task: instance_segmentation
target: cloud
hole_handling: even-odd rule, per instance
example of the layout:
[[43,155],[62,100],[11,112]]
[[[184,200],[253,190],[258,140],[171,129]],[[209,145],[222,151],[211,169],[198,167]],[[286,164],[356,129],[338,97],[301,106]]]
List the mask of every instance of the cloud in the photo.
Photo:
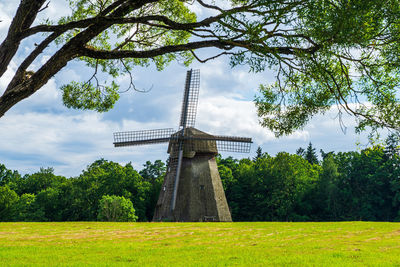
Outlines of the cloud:
[[[221,96],[216,97],[210,96],[202,98],[199,104],[198,121],[199,127],[206,129],[213,134],[224,135],[245,136],[252,137],[256,144],[261,144],[275,140],[273,133],[261,127],[258,122],[258,118],[256,114],[256,110],[253,102],[234,99]],[[295,132],[297,133],[289,138],[304,139],[304,133],[300,132]]]
[[[5,13],[3,8],[3,4],[0,4],[0,35],[5,37],[8,28],[11,23],[11,17],[7,14]],[[0,39],[0,40],[1,41],[4,38]]]
[[118,131],[124,131],[160,128],[158,123],[143,123],[132,121],[123,121],[122,126],[112,121],[104,120],[103,115],[92,112],[83,112],[78,115],[30,112],[21,114],[7,113],[0,121],[0,161],[11,169],[16,169],[23,173],[31,173],[37,171],[41,167],[54,167],[58,174],[69,176],[76,176],[89,164],[100,158],[116,161],[123,164],[132,161],[135,168],[140,169],[147,160],[166,159],[167,144],[140,147],[114,148],[112,133]]
[[204,10],[201,5],[197,2],[192,2],[194,3],[187,3],[187,7],[193,12],[197,15],[197,19],[198,21],[204,17],[203,10]]
[[[11,108],[7,113],[22,114],[28,113],[33,111],[42,113],[49,112],[49,113],[54,112],[60,113],[61,112],[70,112],[67,108],[62,105],[61,91],[57,87],[55,79],[50,79],[44,86],[31,96],[21,101]],[[3,85],[0,81],[0,85],[3,86]],[[0,121],[4,119],[0,118]]]
[[295,131],[292,135],[276,138],[272,132],[267,129],[260,126],[254,103],[248,100],[240,100],[227,97],[207,95],[200,99],[197,124],[200,129],[213,134],[252,137],[254,142],[253,151],[260,145],[265,151],[271,154],[275,154],[281,151],[286,151],[294,153],[297,148],[302,146],[305,147],[310,141],[320,149],[339,151],[347,151],[356,149],[356,142],[367,143],[367,138],[365,134],[360,135],[354,134],[354,128],[356,124],[354,117],[343,113],[341,120],[346,129],[345,133],[338,117],[337,108],[333,107],[324,114],[316,115],[304,129]]
[[12,16],[16,13],[17,6],[14,1],[4,1],[0,3],[0,41],[7,36],[8,27],[10,26],[12,20]]
[[17,68],[16,63],[15,65],[14,61],[11,61],[6,71],[0,78],[0,95],[2,95],[7,87],[9,83],[13,77]]
[[244,136],[242,135],[250,136],[257,140],[258,143],[262,143],[274,139],[273,133],[267,131],[261,127],[258,123],[254,105],[251,101],[245,101],[237,100],[221,96],[216,97],[212,96],[204,96],[199,103],[198,120],[198,124],[201,129],[203,128],[213,134],[222,135],[236,135]]
[[[70,15],[71,11],[71,10],[68,4],[68,1],[62,0],[53,0],[48,3],[48,4],[47,8],[43,9],[43,11],[38,14],[38,18],[36,19],[36,23],[40,23],[44,20],[48,18],[50,18],[53,22],[57,22],[57,20],[64,16]],[[46,8],[47,1],[46,4],[42,6]]]

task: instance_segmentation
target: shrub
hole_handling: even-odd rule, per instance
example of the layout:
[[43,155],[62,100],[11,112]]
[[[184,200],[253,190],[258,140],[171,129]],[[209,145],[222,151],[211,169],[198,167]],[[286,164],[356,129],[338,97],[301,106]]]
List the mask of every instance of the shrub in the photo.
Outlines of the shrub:
[[121,196],[109,195],[104,195],[100,201],[99,206],[98,219],[101,221],[125,222],[135,222],[138,218],[135,214],[135,210],[131,201],[131,200],[125,198]]

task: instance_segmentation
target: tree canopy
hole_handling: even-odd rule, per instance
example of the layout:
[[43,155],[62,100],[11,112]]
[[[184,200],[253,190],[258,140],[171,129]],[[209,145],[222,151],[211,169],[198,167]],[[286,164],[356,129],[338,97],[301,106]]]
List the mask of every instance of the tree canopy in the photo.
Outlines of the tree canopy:
[[[113,80],[120,75],[130,75],[135,66],[148,66],[152,63],[160,70],[174,60],[189,64],[194,60],[205,62],[220,56],[228,56],[232,67],[246,64],[252,72],[274,69],[276,74],[276,83],[260,86],[260,95],[255,99],[262,125],[272,130],[277,135],[289,134],[295,130],[301,128],[316,114],[323,113],[336,104],[340,113],[347,112],[358,117],[358,129],[386,127],[396,129],[400,126],[400,107],[398,98],[400,43],[400,4],[398,0],[317,0],[313,1],[295,0],[228,0],[222,1],[182,0],[69,0],[71,14],[54,22],[49,18],[42,22],[36,21],[37,15],[46,8],[46,0],[21,0],[9,28],[8,33],[0,45],[0,78],[4,73],[21,47],[21,42],[30,38],[41,39],[19,64],[15,74],[0,97],[0,117],[17,103],[36,92],[71,61],[77,60],[93,69],[93,75],[85,82],[72,81],[62,86],[64,104],[71,108],[96,110],[101,112],[109,110],[118,99],[120,90],[119,85],[114,81],[102,82],[96,77],[99,72],[107,73]],[[215,54],[207,58],[200,58],[196,51],[202,48],[214,48]],[[47,58],[42,55],[51,48],[52,55]],[[35,68],[33,63],[40,59],[41,65]]]
[[[352,221],[356,220],[379,221],[400,221],[400,139],[395,134],[386,139],[385,145],[377,145],[358,151],[324,153],[322,160],[310,163],[306,156],[281,152],[274,156],[264,153],[256,153],[252,159],[248,158],[240,159],[216,157],[219,172],[232,215],[233,221]],[[151,221],[166,170],[163,161],[146,162],[140,172],[133,169],[132,164],[123,165],[102,159],[92,163],[77,177],[68,178],[55,175],[52,168],[42,169],[35,173],[22,176],[0,164],[3,173],[14,174],[13,178],[0,180],[0,221],[92,221],[96,220],[117,221]]]

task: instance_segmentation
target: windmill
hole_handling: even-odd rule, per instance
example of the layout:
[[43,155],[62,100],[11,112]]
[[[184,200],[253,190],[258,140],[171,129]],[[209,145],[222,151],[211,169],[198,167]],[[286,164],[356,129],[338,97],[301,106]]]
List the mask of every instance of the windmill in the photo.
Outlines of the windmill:
[[159,196],[153,219],[155,221],[231,221],[231,216],[223,189],[215,158],[219,151],[242,152],[250,152],[251,138],[240,137],[211,135],[194,128],[196,116],[200,84],[200,70],[188,70],[186,78],[180,122],[178,131],[171,128],[164,129],[146,130],[114,133],[114,146],[118,147],[142,145],[169,142],[168,153],[170,154],[167,171]]

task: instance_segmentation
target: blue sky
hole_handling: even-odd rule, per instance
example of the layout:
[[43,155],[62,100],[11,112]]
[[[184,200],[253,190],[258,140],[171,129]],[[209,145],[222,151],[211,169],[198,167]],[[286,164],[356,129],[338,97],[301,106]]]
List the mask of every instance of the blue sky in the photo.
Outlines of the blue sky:
[[[135,86],[139,89],[151,89],[148,93],[142,93],[132,90],[123,94],[113,110],[102,114],[90,111],[81,111],[68,109],[62,105],[60,86],[72,80],[84,80],[92,73],[78,62],[71,62],[35,95],[19,103],[0,119],[0,163],[23,174],[36,172],[41,167],[53,167],[56,174],[67,176],[76,176],[91,163],[99,158],[103,158],[124,164],[130,161],[138,171],[147,160],[167,159],[167,144],[124,148],[113,148],[113,132],[178,127],[183,89],[187,68],[175,62],[160,73],[153,68],[137,68],[133,72]],[[358,149],[356,143],[367,144],[366,136],[354,135],[354,118],[344,116],[343,121],[347,128],[345,133],[341,130],[335,107],[324,115],[317,116],[303,129],[291,135],[277,139],[270,131],[259,126],[253,99],[259,84],[274,81],[274,71],[255,74],[248,71],[247,67],[229,68],[229,58],[219,58],[206,64],[194,63],[189,67],[201,69],[201,84],[196,126],[200,130],[214,134],[252,137],[254,142],[250,154],[221,154],[225,156],[231,155],[238,158],[253,157],[257,146],[261,146],[263,151],[273,155],[280,151],[295,152],[298,147],[306,147],[310,141],[318,150],[331,151],[345,151]],[[0,0],[0,42],[7,33],[9,24],[19,2]],[[0,80],[0,94],[2,93],[21,59],[30,51],[35,40],[31,40],[23,43],[7,72]],[[54,18],[66,15],[67,9],[64,0],[52,0],[47,9],[42,12],[41,16]],[[118,79],[122,89],[128,85],[128,77],[122,77]],[[202,51],[203,56],[213,51]],[[35,65],[40,66],[40,59]]]

